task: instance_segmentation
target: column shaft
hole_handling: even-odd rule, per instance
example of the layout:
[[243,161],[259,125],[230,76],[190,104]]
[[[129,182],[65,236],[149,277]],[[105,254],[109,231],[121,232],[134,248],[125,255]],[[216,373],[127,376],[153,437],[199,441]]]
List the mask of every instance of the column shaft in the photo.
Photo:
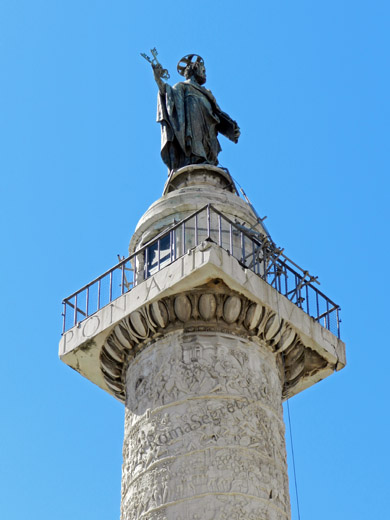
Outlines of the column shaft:
[[130,363],[126,377],[126,406],[122,492],[122,520],[222,520],[226,519],[275,520],[289,520],[290,512],[282,404],[282,383],[276,357],[262,344],[230,334],[215,332],[176,332],[165,335],[144,348]]

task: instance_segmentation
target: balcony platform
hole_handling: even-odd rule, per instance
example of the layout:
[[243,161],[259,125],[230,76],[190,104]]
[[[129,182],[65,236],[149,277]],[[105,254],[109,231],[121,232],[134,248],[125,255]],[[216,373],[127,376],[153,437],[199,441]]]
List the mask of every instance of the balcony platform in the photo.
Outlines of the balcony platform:
[[[232,292],[254,304],[256,308],[266,310],[268,318],[268,332],[263,330],[262,334],[267,334],[271,338],[282,334],[282,328],[295,338],[295,342],[304,353],[304,360],[302,366],[302,355],[299,355],[301,364],[300,374],[285,391],[285,398],[294,395],[344,367],[346,363],[344,343],[312,317],[250,269],[245,267],[222,247],[210,241],[204,241],[162,269],[158,271],[65,332],[60,340],[59,353],[61,360],[107,392],[118,397],[108,384],[101,361],[101,351],[108,337],[121,320],[128,316],[139,316],[154,303],[207,285],[215,281],[222,283]],[[248,336],[253,341],[262,341],[262,336],[248,326]],[[279,337],[274,343],[276,353],[288,352]],[[291,376],[295,368],[291,365],[295,353],[290,351],[290,358],[285,359]],[[140,322],[141,334],[143,326]]]

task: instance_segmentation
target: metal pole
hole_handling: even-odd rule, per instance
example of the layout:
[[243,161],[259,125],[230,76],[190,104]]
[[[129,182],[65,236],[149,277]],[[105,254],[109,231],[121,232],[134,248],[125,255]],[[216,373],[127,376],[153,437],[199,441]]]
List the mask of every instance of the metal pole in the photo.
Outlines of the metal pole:
[[336,311],[337,328],[338,333],[338,337],[340,340],[340,329],[339,312],[339,308],[337,308]]
[[241,230],[240,234],[241,236],[241,246],[242,252],[241,250],[242,255],[242,259],[241,260],[244,265],[246,264],[245,259],[245,239],[243,234]]
[[65,332],[66,326],[66,303],[67,302],[63,301],[63,327],[62,334],[66,333]]
[[148,273],[149,257],[149,248],[146,248],[145,250],[145,254],[144,261],[145,259],[144,268],[144,279],[145,281],[148,277]]
[[75,299],[74,316],[74,327],[77,323],[77,294],[76,292]]
[[329,302],[330,301],[326,300],[326,307],[327,311],[326,318],[327,327],[326,327],[329,331],[330,329],[330,325],[329,308]]
[[133,287],[137,285],[138,272],[137,269],[137,263],[138,255],[135,255],[134,258],[134,264],[133,281]]
[[182,247],[181,254],[184,255],[185,253],[185,222],[183,222],[182,227]]
[[210,236],[210,206],[208,203],[207,208],[207,237],[208,239],[212,238]]
[[301,288],[301,280],[302,280],[300,276],[298,278],[296,275],[295,280],[296,278],[296,283],[297,290],[296,292],[297,304],[301,309],[302,307]]
[[307,314],[311,315],[310,314],[309,309],[309,300],[308,285],[304,286],[306,287],[306,298],[307,310]]
[[285,296],[287,295],[288,291],[288,276],[286,266],[284,266],[284,270],[285,284]]

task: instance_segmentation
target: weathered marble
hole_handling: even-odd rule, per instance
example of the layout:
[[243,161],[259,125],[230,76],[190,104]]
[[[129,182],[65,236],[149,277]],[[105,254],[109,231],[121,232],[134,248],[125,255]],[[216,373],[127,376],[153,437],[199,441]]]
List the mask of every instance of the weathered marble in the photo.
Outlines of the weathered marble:
[[143,349],[128,366],[126,377],[126,413],[123,455],[122,520],[197,518],[221,519],[225,518],[250,519],[288,519],[290,514],[282,408],[283,369],[267,346],[245,340],[232,334],[213,332],[182,332],[176,331],[162,337]]
[[162,231],[173,224],[187,217],[209,203],[234,222],[238,222],[259,233],[266,234],[265,230],[250,206],[236,194],[236,188],[234,184],[230,185],[231,176],[222,169],[211,165],[190,165],[182,168],[173,173],[168,180],[164,190],[164,195],[154,202],[140,219],[129,245],[129,253],[131,254]]

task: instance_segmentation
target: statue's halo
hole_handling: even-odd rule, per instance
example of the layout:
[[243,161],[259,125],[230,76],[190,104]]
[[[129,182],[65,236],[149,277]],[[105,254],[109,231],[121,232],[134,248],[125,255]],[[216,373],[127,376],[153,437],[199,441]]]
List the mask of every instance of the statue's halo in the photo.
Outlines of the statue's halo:
[[180,59],[180,60],[177,65],[177,70],[180,75],[184,76],[184,72],[187,66],[191,63],[200,63],[204,64],[204,61],[202,57],[196,54],[189,54]]

